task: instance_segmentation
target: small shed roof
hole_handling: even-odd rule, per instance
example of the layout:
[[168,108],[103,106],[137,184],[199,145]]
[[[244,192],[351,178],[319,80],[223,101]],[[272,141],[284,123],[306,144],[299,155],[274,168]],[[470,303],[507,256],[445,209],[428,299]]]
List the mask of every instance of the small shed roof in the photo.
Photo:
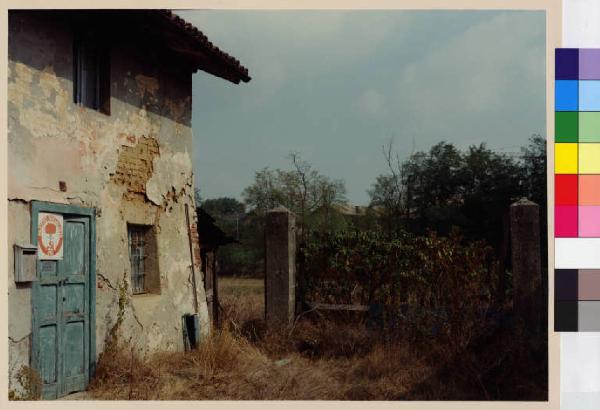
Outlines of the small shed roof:
[[217,226],[215,219],[202,208],[197,206],[198,227],[198,231],[200,239],[200,244],[202,248],[209,249],[214,249],[218,247],[232,243],[240,243],[236,239],[228,235]]

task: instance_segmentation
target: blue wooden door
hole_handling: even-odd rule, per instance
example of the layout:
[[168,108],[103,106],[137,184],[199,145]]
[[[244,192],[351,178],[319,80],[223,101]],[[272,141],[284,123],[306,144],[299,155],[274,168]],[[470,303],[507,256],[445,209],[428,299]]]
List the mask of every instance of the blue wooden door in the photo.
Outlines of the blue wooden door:
[[33,321],[32,356],[33,367],[39,372],[42,380],[42,396],[46,399],[61,397],[71,392],[84,390],[89,381],[90,329],[90,223],[89,218],[67,215],[63,215],[64,219],[63,231],[64,241],[63,259],[38,261],[38,282],[34,282],[32,290]]

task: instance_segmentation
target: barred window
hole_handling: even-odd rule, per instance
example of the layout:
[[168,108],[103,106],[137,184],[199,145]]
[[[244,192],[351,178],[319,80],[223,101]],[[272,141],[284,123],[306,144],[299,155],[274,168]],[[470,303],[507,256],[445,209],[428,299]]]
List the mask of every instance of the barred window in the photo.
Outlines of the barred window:
[[128,224],[128,236],[129,250],[131,269],[131,285],[133,294],[152,293],[160,293],[159,274],[158,275],[156,252],[156,243],[153,226]]

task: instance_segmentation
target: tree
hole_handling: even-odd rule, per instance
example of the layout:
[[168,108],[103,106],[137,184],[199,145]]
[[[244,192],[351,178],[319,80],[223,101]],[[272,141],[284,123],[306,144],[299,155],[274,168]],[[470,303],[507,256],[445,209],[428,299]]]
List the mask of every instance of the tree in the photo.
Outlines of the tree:
[[337,215],[333,214],[323,217],[321,210],[326,209],[328,213],[335,204],[345,203],[345,186],[343,181],[331,179],[321,174],[307,162],[302,160],[299,154],[292,152],[289,157],[291,161],[291,170],[285,170],[264,168],[255,172],[254,182],[243,190],[244,203],[232,198],[217,198],[200,201],[198,196],[197,203],[201,203],[205,210],[214,217],[218,225],[227,233],[238,238],[240,244],[225,247],[219,250],[218,257],[222,273],[229,274],[254,276],[261,273],[264,262],[264,229],[265,215],[268,210],[281,205],[289,209],[296,214],[300,235],[307,235],[310,228],[327,229],[337,222]]
[[245,204],[234,198],[226,197],[221,197],[219,198],[207,199],[198,203],[206,212],[214,218],[218,226],[225,232],[231,236],[239,240],[240,238],[240,219],[244,217],[245,211]]
[[385,225],[393,232],[403,228],[421,234],[430,229],[446,234],[454,226],[460,227],[468,239],[485,239],[497,248],[504,239],[503,225],[507,223],[505,219],[510,203],[531,192],[535,198],[542,196],[535,190],[545,189],[542,182],[545,178],[545,156],[543,138],[532,138],[530,146],[524,150],[524,161],[519,161],[505,154],[493,152],[485,144],[473,145],[461,152],[453,145],[443,141],[435,145],[427,152],[415,152],[402,162],[392,154],[391,143],[384,150],[384,157],[389,169],[389,173],[378,176],[370,191],[371,205],[384,207]]
[[389,229],[396,230],[402,227],[403,223],[403,217],[405,213],[405,204],[404,197],[399,188],[399,178],[392,174],[387,175],[378,175],[376,179],[368,193],[371,199],[370,204],[371,209],[382,209],[381,221],[383,221],[383,225]]
[[[525,195],[531,200],[540,205],[540,235],[542,254],[542,260],[547,260],[547,255],[548,247],[546,246],[548,233],[547,216],[547,179],[546,172],[547,168],[546,145],[546,139],[539,135],[532,135],[529,140],[529,144],[525,147],[521,149],[522,157],[522,171]],[[547,264],[543,263],[542,266],[543,271],[542,282],[544,289],[547,289]]]
[[396,230],[400,228],[403,216],[408,216],[406,212],[409,206],[404,190],[405,186],[402,182],[401,178],[402,172],[402,164],[398,154],[393,155],[393,141],[391,138],[386,145],[381,148],[390,173],[377,176],[376,180],[371,189],[367,191],[371,198],[370,207],[372,209],[376,208],[384,210],[380,218],[384,221],[383,225],[389,229]]
[[201,201],[201,205],[205,211],[215,218],[223,217],[227,217],[231,216],[245,213],[245,205],[241,202],[234,198],[226,197],[219,197],[221,198],[208,199]]
[[279,170],[271,170],[267,167],[255,172],[255,178],[253,184],[245,188],[242,195],[246,205],[263,215],[268,210],[273,208],[285,202],[281,185],[280,178],[278,174]]
[[317,218],[315,214],[330,214],[334,206],[344,204],[346,200],[345,195],[346,191],[344,182],[340,180],[334,180],[320,173],[307,162],[303,160],[297,152],[292,152],[289,156],[292,166],[292,170],[283,170],[279,169],[273,170],[266,168],[256,172],[254,182],[244,190],[243,195],[246,204],[259,215],[263,215],[268,210],[278,206],[284,206],[296,214],[302,235],[306,234],[309,222],[323,219]]
[[531,200],[539,204],[545,210],[544,204],[546,203],[547,195],[547,182],[546,169],[547,165],[546,148],[546,140],[541,135],[535,134],[529,138],[529,144],[521,149],[524,187],[527,197]]

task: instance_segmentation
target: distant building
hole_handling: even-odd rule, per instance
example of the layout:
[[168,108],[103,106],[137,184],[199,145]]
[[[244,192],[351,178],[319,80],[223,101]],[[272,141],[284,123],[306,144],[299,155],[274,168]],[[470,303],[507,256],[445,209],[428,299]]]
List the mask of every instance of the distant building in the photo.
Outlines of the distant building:
[[377,207],[357,205],[347,204],[334,204],[333,207],[338,213],[348,216],[367,216],[370,212],[378,215],[383,211],[383,207]]

